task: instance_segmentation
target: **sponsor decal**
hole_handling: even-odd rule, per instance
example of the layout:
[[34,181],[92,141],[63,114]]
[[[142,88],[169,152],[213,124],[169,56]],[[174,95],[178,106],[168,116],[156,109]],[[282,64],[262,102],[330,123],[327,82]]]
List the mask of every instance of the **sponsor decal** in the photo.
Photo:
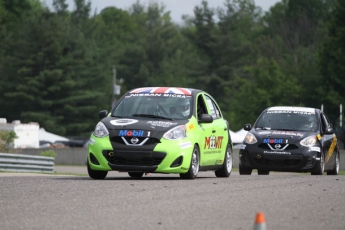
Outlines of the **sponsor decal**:
[[191,89],[187,88],[169,87],[147,87],[145,88],[141,88],[135,89],[130,92],[132,94],[158,94],[166,96],[171,96],[171,94],[179,94],[182,96],[191,96]]
[[190,124],[189,127],[190,130],[194,129],[194,124]]
[[328,149],[325,161],[326,164],[328,162],[331,156],[332,156],[335,149],[337,143],[337,139],[335,133],[333,136],[332,142],[329,149]]
[[222,164],[223,162],[223,160],[216,160],[215,164]]
[[131,94],[127,97],[131,97],[144,96],[152,96],[150,97],[156,96],[157,97],[158,96],[159,97],[163,95],[161,94],[147,93],[143,93],[139,94]]
[[212,150],[208,151],[204,151],[204,154],[220,154],[221,152],[221,150]]
[[152,96],[157,97],[169,97],[184,98],[188,98],[188,96],[181,94],[156,94],[146,93],[142,93],[140,94],[131,94],[127,96],[126,97],[126,98],[135,97],[149,96],[154,97]]
[[160,127],[168,127],[173,126],[179,124],[175,122],[156,121],[148,121],[147,123],[150,125]]
[[289,131],[273,131],[272,134],[287,135],[297,136],[301,137],[304,136],[302,133]]
[[320,152],[320,147],[310,147],[310,151],[313,151]]
[[276,110],[272,111],[267,111],[267,113],[274,114],[280,113],[289,114],[297,114],[310,115],[314,114],[314,112],[298,111],[281,110],[280,110]]
[[270,131],[263,131],[261,132],[257,132],[261,135],[264,135],[269,134],[272,132]]
[[282,139],[263,139],[263,143],[278,144],[282,144],[284,140]]
[[179,144],[181,149],[184,149],[192,146],[192,143],[190,142],[184,142],[186,143],[181,143]]
[[287,155],[291,155],[291,152],[276,151],[264,151],[264,153],[271,154],[278,154]]
[[144,131],[142,130],[120,130],[119,132],[119,136],[144,136]]
[[209,137],[205,137],[205,140],[204,149],[219,149],[223,146],[222,145],[223,136],[211,136]]
[[110,121],[111,124],[117,126],[123,126],[133,124],[138,122],[138,120],[132,119],[116,119],[118,120],[114,120]]

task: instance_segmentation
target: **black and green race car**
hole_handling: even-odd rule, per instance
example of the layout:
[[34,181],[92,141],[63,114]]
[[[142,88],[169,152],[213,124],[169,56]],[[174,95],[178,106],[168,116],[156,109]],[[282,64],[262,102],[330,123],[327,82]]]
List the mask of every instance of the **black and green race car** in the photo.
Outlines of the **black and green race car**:
[[338,175],[340,164],[340,157],[339,148],[336,135],[325,113],[321,110],[316,108],[288,106],[273,106],[264,110],[253,125],[247,123],[244,127],[244,130],[248,131],[239,153],[239,171],[240,175],[250,175],[253,169],[257,169],[258,175],[268,175],[270,171],[291,172],[309,172],[313,175],[323,175],[325,171],[329,175]]
[[87,167],[89,176],[94,179],[104,179],[109,171],[128,172],[130,177],[140,178],[146,173],[179,174],[182,179],[193,179],[197,177],[199,171],[215,171],[216,177],[229,177],[232,170],[232,142],[229,133],[229,124],[224,118],[219,107],[213,97],[204,91],[196,89],[171,87],[147,87],[130,90],[121,97],[110,112],[103,110],[99,112],[100,120],[89,140],[88,149]]

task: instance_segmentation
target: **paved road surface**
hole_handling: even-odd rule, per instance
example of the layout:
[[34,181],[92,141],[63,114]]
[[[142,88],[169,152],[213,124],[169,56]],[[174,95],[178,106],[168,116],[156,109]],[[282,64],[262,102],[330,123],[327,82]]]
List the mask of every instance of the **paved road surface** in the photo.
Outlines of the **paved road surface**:
[[345,176],[313,176],[306,174],[286,174],[282,173],[265,176],[252,175],[248,176],[240,176],[237,172],[233,172],[230,178],[216,178],[212,172],[201,172],[197,180],[182,180],[176,175],[151,174],[141,179],[130,179],[126,173],[111,172],[105,180],[92,180],[87,176],[85,167],[58,166],[54,169],[60,172],[75,173],[79,176],[56,174],[51,175],[43,174],[0,173],[0,230],[59,229],[103,229],[120,230],[161,229],[174,230],[179,229],[218,230],[238,230],[253,229],[255,214],[260,211],[264,213],[266,220],[267,230],[296,230],[300,229],[325,230],[345,230]]

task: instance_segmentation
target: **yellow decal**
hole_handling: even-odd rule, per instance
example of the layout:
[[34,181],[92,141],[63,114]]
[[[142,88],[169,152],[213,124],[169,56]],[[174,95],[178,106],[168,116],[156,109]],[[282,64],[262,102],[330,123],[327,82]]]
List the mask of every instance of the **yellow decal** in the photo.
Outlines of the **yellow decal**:
[[190,130],[194,129],[194,125],[192,124],[190,124],[189,127]]
[[223,162],[223,160],[216,160],[215,164],[218,165],[218,164],[222,164]]
[[320,139],[322,138],[320,134],[317,135],[318,140],[322,140]]
[[326,163],[328,162],[330,158],[333,154],[337,141],[336,135],[334,135],[333,138],[330,148],[329,148],[326,156],[325,163]]

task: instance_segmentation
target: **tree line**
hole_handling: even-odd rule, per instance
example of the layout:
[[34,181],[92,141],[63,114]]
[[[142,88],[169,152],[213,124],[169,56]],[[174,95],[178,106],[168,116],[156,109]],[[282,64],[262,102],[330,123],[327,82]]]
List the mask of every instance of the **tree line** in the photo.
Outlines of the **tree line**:
[[70,11],[65,0],[53,0],[53,10],[38,0],[0,0],[0,117],[25,122],[37,122],[48,131],[67,136],[88,136],[93,130],[98,118],[98,111],[111,108],[113,97],[113,66],[116,66],[117,84],[121,86],[121,94],[134,87],[157,86],[176,86],[202,89],[210,93],[217,101],[232,130],[237,131],[246,123],[254,123],[256,118],[266,107],[278,105],[306,106],[319,108],[324,104],[324,110],[332,121],[339,119],[339,104],[345,104],[345,48],[344,44],[345,38],[345,0],[282,0],[265,12],[251,0],[225,0],[222,6],[211,8],[206,0],[195,6],[193,16],[183,16],[183,24],[173,22],[163,3],[153,1],[148,5],[141,4],[139,0],[127,10],[109,6],[100,12],[91,12],[91,1],[74,0],[74,9]]

